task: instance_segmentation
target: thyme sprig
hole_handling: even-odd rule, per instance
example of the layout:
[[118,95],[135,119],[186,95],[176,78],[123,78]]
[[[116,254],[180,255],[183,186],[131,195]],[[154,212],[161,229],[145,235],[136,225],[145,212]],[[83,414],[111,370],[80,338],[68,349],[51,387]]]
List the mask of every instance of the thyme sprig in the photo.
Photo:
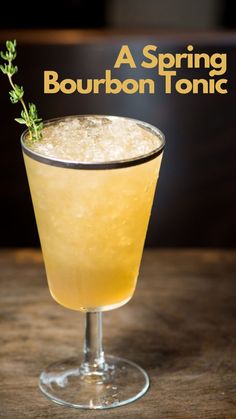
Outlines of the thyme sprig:
[[17,73],[18,69],[13,63],[17,55],[16,48],[16,40],[10,41],[9,39],[6,43],[6,52],[0,52],[1,58],[5,61],[4,64],[0,65],[0,69],[3,73],[7,75],[10,84],[12,89],[9,93],[11,102],[14,104],[20,102],[23,108],[21,112],[21,117],[15,119],[16,122],[26,125],[28,128],[31,140],[36,141],[41,139],[42,135],[42,130],[43,126],[42,119],[38,117],[37,109],[34,103],[28,103],[28,109],[23,98],[24,96],[24,90],[22,86],[20,86],[13,82],[13,76]]

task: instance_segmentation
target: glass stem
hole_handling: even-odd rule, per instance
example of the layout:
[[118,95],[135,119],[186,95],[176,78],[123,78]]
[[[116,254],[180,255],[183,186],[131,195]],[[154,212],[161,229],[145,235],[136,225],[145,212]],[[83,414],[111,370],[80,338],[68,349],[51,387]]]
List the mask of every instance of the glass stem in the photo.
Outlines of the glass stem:
[[102,312],[89,312],[85,314],[85,327],[84,350],[84,360],[82,366],[85,374],[100,373],[104,372],[106,369],[106,365],[105,361],[103,348],[102,343]]

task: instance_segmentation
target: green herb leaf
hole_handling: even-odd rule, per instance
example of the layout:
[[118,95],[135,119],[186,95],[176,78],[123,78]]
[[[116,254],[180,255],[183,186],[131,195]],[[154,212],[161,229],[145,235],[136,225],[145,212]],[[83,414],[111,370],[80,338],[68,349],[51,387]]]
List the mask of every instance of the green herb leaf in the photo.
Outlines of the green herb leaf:
[[1,71],[5,74],[7,74],[8,67],[6,63],[3,64],[5,65],[0,65],[0,67]]
[[25,124],[25,120],[22,118],[15,118],[14,120],[20,124]]
[[18,96],[14,90],[11,90],[9,93],[11,102],[14,104],[18,102],[19,100]]

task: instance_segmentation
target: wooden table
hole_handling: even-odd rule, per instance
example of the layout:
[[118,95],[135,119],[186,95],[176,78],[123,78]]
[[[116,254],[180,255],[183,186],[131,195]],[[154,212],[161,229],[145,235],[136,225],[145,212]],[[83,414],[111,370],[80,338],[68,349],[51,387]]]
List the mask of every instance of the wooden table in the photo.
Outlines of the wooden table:
[[61,358],[74,355],[82,348],[82,315],[59,306],[51,298],[47,288],[41,253],[34,250],[7,250],[0,253],[1,276],[0,281],[1,316],[0,375],[0,417],[13,419],[18,418],[113,418],[127,419],[131,418],[164,419],[169,418],[178,419],[201,418],[208,419],[236,418],[236,333],[236,291],[235,287],[236,275],[236,251],[196,250],[147,250],[144,255],[141,273],[136,293],[132,301],[123,308],[104,314],[104,344],[106,351],[139,362],[149,373],[151,380],[151,388],[142,399],[125,407],[104,411],[90,411],[65,408],[49,401],[38,391],[37,382],[40,371],[46,364]]

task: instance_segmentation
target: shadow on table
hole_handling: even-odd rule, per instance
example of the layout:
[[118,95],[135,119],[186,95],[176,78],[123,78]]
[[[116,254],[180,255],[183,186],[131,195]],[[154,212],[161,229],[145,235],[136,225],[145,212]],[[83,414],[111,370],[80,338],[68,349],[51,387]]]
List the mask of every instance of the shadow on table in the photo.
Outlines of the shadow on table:
[[[235,303],[235,283],[234,278],[226,277],[223,281],[213,275],[209,278],[196,278],[187,284],[187,278],[173,288],[172,294],[156,298],[150,296],[148,306],[140,297],[141,293],[133,304],[141,308],[135,316],[136,325],[133,321],[121,331],[119,335],[113,337],[112,344],[113,352],[140,364],[150,372],[157,369],[161,373],[190,369],[196,373],[211,369],[216,369],[224,361],[223,356],[230,364],[230,346],[233,342],[233,337],[235,333],[236,308]],[[132,318],[135,309],[131,304],[121,310],[127,310],[126,318]]]

